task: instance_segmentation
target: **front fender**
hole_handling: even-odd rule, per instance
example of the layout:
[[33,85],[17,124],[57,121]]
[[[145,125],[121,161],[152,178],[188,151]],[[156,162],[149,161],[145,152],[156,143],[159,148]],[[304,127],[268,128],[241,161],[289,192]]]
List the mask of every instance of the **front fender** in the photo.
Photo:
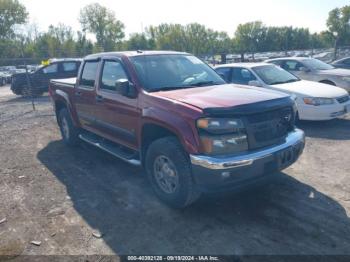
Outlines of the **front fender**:
[[[199,143],[198,137],[195,133],[196,131],[193,121],[189,118],[188,120],[183,116],[181,116],[169,111],[163,110],[159,108],[147,108],[142,110],[142,115],[141,126],[144,126],[146,124],[153,124],[158,125],[166,129],[175,134],[183,146],[186,151],[190,154],[194,154],[198,153]],[[139,136],[141,139],[141,132],[142,128],[141,127]]]

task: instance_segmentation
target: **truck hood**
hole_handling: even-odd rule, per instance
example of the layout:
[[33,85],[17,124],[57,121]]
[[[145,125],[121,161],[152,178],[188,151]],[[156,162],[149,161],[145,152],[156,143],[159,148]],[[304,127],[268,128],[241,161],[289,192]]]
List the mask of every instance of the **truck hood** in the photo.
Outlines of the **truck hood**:
[[221,85],[202,87],[197,87],[186,89],[181,89],[169,91],[161,91],[152,93],[152,95],[166,98],[182,102],[196,107],[201,109],[212,108],[219,108],[232,107],[242,105],[249,104],[287,97],[289,96],[280,92],[267,90],[261,88],[241,86],[242,85],[224,84],[226,85]]
[[350,71],[349,69],[335,68],[334,69],[324,70],[320,70],[316,72],[320,75],[339,76],[350,76]]
[[273,88],[277,88],[278,90],[283,92],[284,91],[290,94],[294,94],[303,97],[307,96],[311,97],[334,98],[346,95],[349,94],[344,89],[334,86],[310,81],[302,80],[300,81],[296,81],[296,82],[274,85],[272,85]]

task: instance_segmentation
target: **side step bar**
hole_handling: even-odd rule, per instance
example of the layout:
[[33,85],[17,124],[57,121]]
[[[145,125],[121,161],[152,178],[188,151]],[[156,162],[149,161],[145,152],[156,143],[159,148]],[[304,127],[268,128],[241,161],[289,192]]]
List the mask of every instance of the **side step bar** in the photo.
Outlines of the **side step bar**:
[[135,166],[141,166],[141,161],[135,158],[137,154],[136,153],[132,154],[130,154],[123,152],[122,147],[118,146],[111,142],[106,142],[103,138],[99,138],[95,135],[91,135],[87,133],[88,134],[80,134],[79,137],[82,140],[96,147],[101,149],[106,152],[126,162]]

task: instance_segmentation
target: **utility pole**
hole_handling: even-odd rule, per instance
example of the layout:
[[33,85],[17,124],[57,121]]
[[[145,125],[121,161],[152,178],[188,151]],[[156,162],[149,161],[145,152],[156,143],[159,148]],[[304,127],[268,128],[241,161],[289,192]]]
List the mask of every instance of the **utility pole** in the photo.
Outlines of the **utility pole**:
[[27,63],[26,63],[23,50],[24,50],[23,43],[23,38],[21,41],[21,48],[20,52],[22,57],[25,68],[26,75],[26,79],[27,85],[30,91],[31,100],[33,111],[37,110],[36,109],[34,101],[34,96],[32,87],[29,76],[28,71]]

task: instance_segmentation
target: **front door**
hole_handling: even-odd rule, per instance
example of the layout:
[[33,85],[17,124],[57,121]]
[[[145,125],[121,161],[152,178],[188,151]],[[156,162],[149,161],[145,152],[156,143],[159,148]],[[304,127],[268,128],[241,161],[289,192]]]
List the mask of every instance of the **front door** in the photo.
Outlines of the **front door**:
[[101,131],[105,133],[106,137],[120,144],[136,149],[137,147],[136,127],[138,126],[139,112],[137,105],[137,98],[129,98],[120,94],[116,88],[115,84],[117,80],[126,79],[130,81],[130,79],[120,59],[112,58],[114,59],[106,59],[102,61],[102,66],[99,84],[97,89],[96,104],[97,119],[96,124]]
[[48,88],[50,79],[56,79],[59,73],[59,65],[58,63],[54,63],[44,67],[38,71],[34,74],[33,84],[33,88],[35,89],[42,90],[47,90]]

